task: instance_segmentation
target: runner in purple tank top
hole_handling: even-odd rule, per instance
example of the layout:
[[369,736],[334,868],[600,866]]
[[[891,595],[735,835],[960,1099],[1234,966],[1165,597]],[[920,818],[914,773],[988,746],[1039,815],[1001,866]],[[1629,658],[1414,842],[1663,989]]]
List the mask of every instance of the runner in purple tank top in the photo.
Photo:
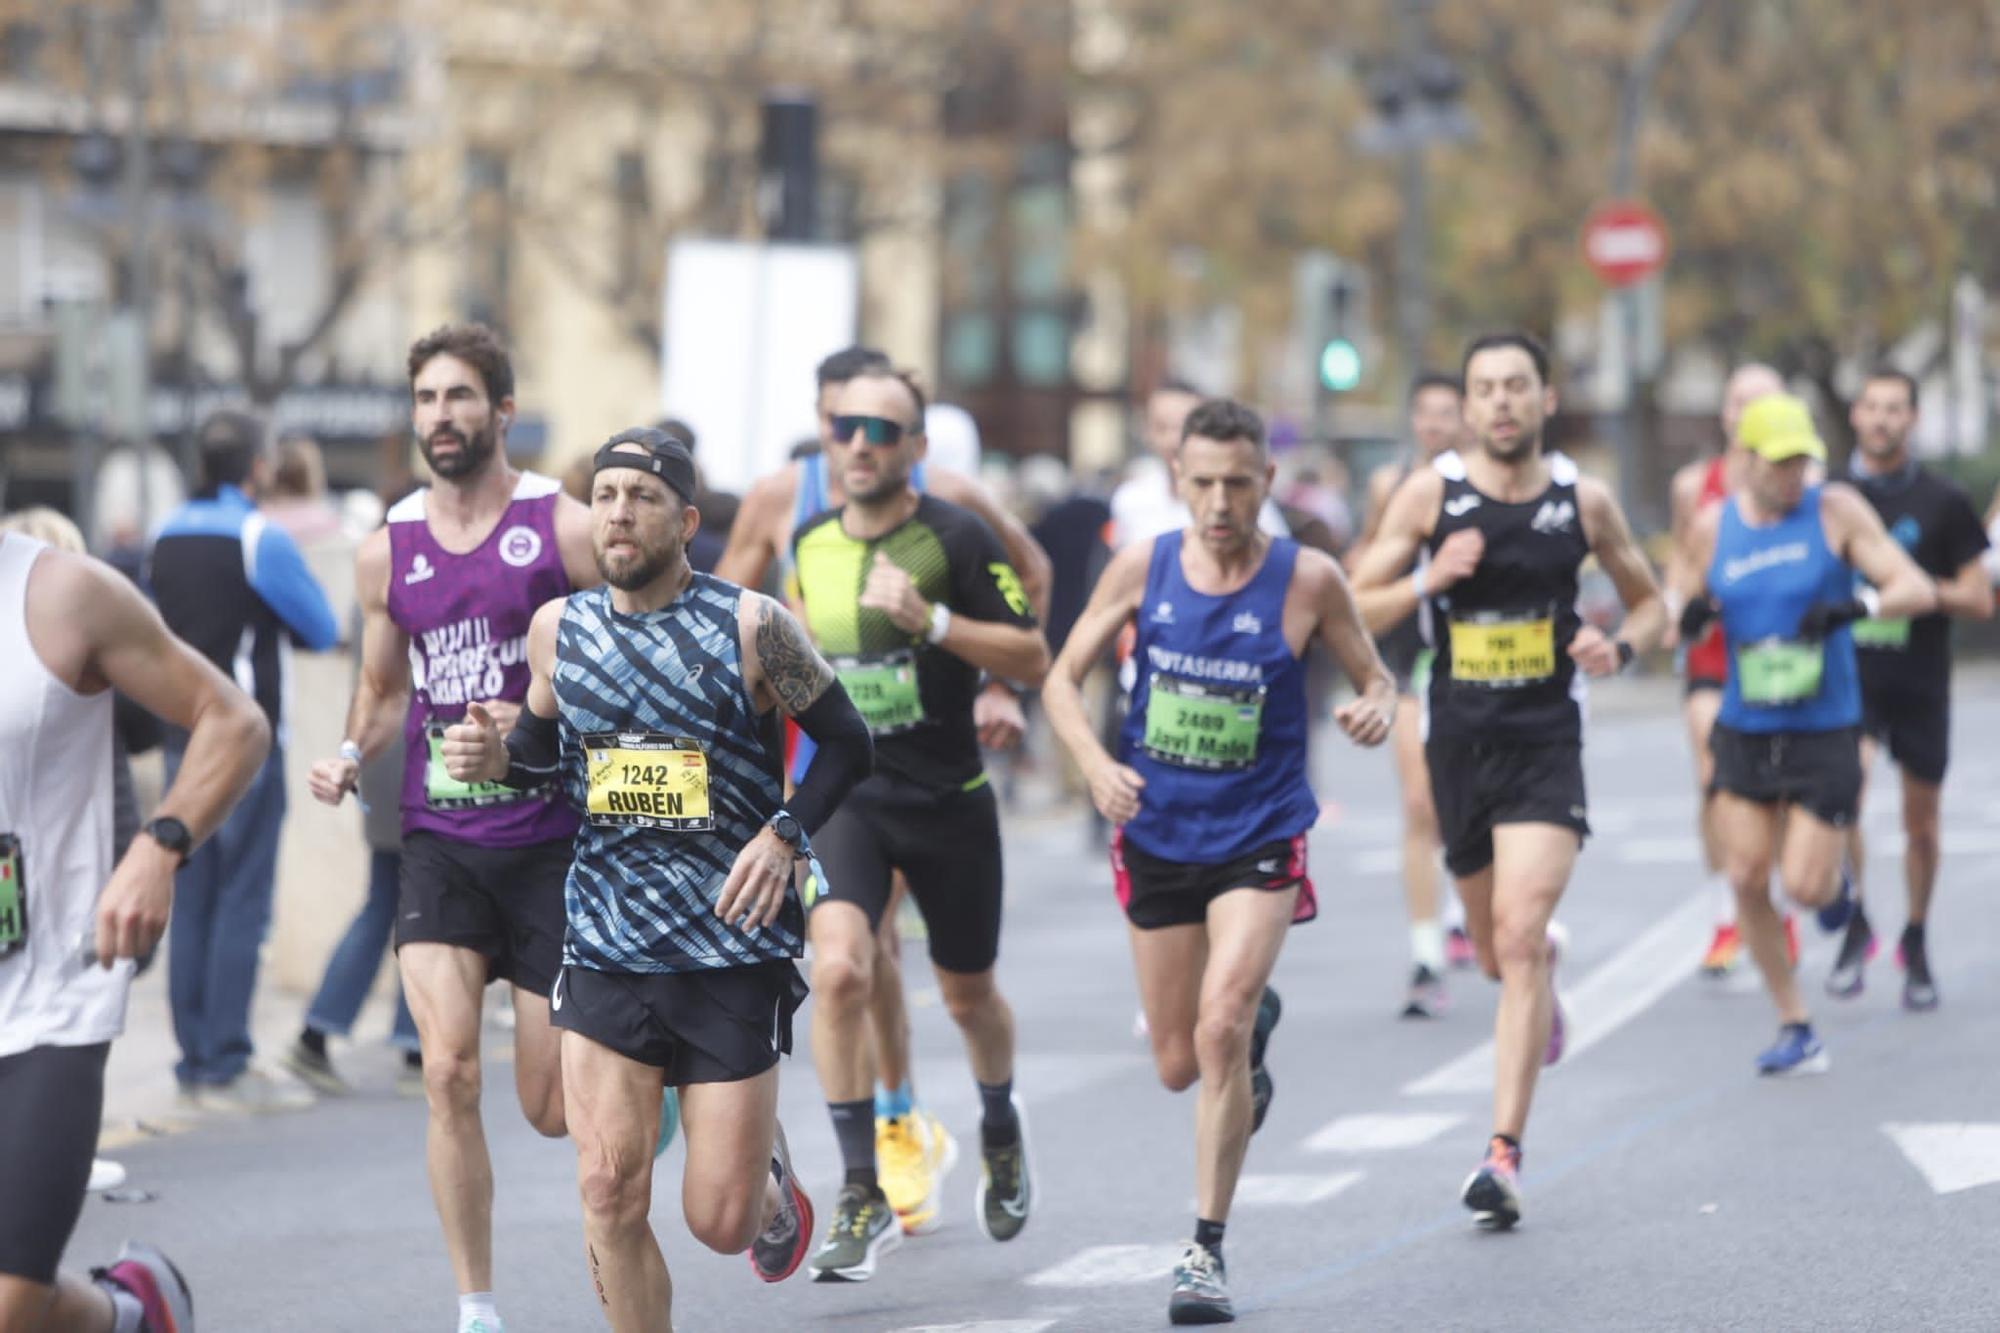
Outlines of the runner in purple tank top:
[[417,1025],[430,1112],[427,1145],[430,1179],[459,1291],[458,1333],[502,1333],[492,1294],[491,1231],[492,1174],[480,1120],[480,1018],[483,987],[496,977],[513,983],[516,1093],[531,1125],[552,1138],[566,1133],[558,1048],[547,998],[560,963],[575,815],[552,789],[526,791],[452,780],[439,754],[443,729],[475,702],[510,729],[530,685],[524,638],[537,607],[598,582],[588,509],[562,495],[555,481],[510,467],[503,444],[514,411],[511,361],[496,336],[481,325],[443,327],[415,343],[409,354],[415,436],[436,481],[397,504],[356,555],[357,594],[364,614],[362,664],[340,757],[315,764],[310,783],[316,799],[335,805],[355,786],[361,762],[390,744],[400,726],[408,745],[401,801],[404,838],[396,946],[405,993]]

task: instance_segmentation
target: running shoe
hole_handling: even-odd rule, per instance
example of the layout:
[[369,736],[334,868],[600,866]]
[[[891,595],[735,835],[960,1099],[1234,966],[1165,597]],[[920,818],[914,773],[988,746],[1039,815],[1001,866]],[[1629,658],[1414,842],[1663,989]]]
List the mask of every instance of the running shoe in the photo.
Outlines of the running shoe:
[[770,1173],[779,1190],[782,1202],[771,1223],[752,1243],[750,1257],[754,1271],[766,1283],[782,1282],[796,1271],[810,1247],[814,1218],[811,1202],[794,1174],[782,1125],[777,1125],[775,1134]]
[[1849,920],[1836,961],[1825,982],[1825,990],[1835,998],[1847,999],[1859,996],[1865,988],[1865,966],[1877,953],[1877,942],[1864,912],[1856,910]]
[[94,1158],[86,1186],[86,1193],[96,1193],[122,1186],[128,1177],[127,1169],[121,1164],[110,1159]]
[[975,1210],[981,1229],[994,1241],[1008,1241],[1018,1235],[1028,1220],[1032,1204],[1032,1182],[1028,1159],[1029,1137],[1027,1118],[1020,1098],[1016,1094],[1011,1100],[1018,1126],[1015,1142],[1001,1147],[982,1147],[982,1176],[976,1193]]
[[1566,1030],[1566,1017],[1556,983],[1556,970],[1568,938],[1566,929],[1553,921],[1547,926],[1547,937],[1549,948],[1549,980],[1551,1011],[1550,1031],[1543,1061],[1544,1067],[1555,1065],[1561,1058],[1565,1048]]
[[1253,1102],[1253,1134],[1262,1127],[1274,1094],[1274,1082],[1266,1066],[1265,1059],[1270,1039],[1282,1015],[1282,1001],[1275,989],[1267,985],[1263,990],[1254,1021],[1250,1052],[1251,1078]]
[[910,1115],[876,1118],[876,1155],[881,1186],[905,1234],[914,1235],[933,1231],[942,1221],[938,1195],[939,1178],[931,1169],[926,1128],[914,1112]]
[[1489,1230],[1509,1230],[1519,1222],[1522,1210],[1519,1182],[1521,1154],[1519,1149],[1496,1134],[1490,1139],[1487,1155],[1481,1166],[1466,1180],[1461,1196],[1463,1204],[1474,1213],[1476,1225]]
[[1844,863],[1839,873],[1837,894],[1827,905],[1817,910],[1816,916],[1817,924],[1823,933],[1832,934],[1842,931],[1846,926],[1855,908],[1852,878]]
[[1902,998],[1903,1008],[1915,1012],[1928,1012],[1938,1007],[1939,995],[1929,967],[1925,939],[1921,931],[1906,929],[1899,943],[1898,950],[1906,972]]
[[879,1190],[871,1191],[862,1186],[850,1184],[841,1188],[825,1240],[810,1264],[817,1282],[864,1282],[873,1276],[878,1260],[901,1243],[903,1234],[887,1201]]
[[1733,971],[1738,961],[1741,941],[1736,924],[1732,923],[1717,924],[1701,965],[1704,974],[1712,978],[1720,978]]
[[1407,1019],[1430,1019],[1442,1016],[1448,1003],[1442,976],[1420,962],[1414,968],[1405,1005],[1400,1016]]
[[926,1151],[926,1160],[932,1176],[940,1182],[953,1168],[959,1157],[959,1149],[954,1137],[939,1118],[920,1107],[913,1107],[912,1116],[919,1128]]
[[664,1088],[654,1154],[655,1158],[662,1156],[674,1140],[680,1123],[680,1110],[677,1090],[671,1086]]
[[1171,1325],[1201,1325],[1234,1322],[1235,1316],[1226,1285],[1226,1273],[1222,1259],[1206,1247],[1196,1242],[1189,1242],[1173,1271],[1174,1284],[1169,1303],[1169,1320]]
[[130,1293],[141,1304],[143,1333],[194,1333],[195,1325],[191,1292],[184,1278],[169,1258],[153,1245],[128,1240],[110,1268],[93,1271],[93,1277],[114,1283]]
[[1800,945],[1795,915],[1788,913],[1783,916],[1783,928],[1789,965],[1795,970],[1800,960]]
[[1757,1057],[1758,1072],[1763,1075],[1790,1076],[1823,1073],[1830,1067],[1830,1058],[1808,1023],[1793,1023],[1782,1026],[1777,1042]]
[[199,1104],[202,1110],[234,1114],[266,1114],[305,1109],[315,1104],[317,1099],[312,1091],[299,1083],[252,1066],[226,1084],[201,1086],[198,1092]]
[[1469,970],[1476,966],[1477,960],[1476,951],[1463,926],[1453,925],[1446,933],[1446,960],[1449,967],[1455,970]]
[[317,1091],[330,1096],[343,1096],[351,1093],[352,1088],[333,1066],[328,1055],[322,1050],[314,1050],[301,1039],[295,1039],[282,1058],[282,1062],[289,1071]]

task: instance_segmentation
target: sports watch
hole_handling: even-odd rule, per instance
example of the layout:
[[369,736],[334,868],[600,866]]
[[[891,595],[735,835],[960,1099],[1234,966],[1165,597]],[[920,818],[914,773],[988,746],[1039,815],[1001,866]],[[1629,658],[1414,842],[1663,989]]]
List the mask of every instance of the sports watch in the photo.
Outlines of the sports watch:
[[192,849],[193,841],[190,831],[183,821],[173,816],[159,816],[145,823],[140,830],[168,851],[175,853],[181,864],[185,864]]
[[805,849],[805,832],[799,820],[787,811],[781,809],[768,820],[768,825],[780,839],[791,847],[795,855],[803,854]]

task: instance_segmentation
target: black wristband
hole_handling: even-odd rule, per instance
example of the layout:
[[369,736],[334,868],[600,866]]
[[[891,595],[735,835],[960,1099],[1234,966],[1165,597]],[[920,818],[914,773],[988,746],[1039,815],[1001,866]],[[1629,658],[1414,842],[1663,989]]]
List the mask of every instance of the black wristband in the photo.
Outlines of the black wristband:
[[1622,671],[1630,667],[1636,657],[1636,649],[1632,643],[1621,638],[1614,641],[1618,656],[1619,671]]
[[542,718],[523,703],[514,728],[504,740],[509,759],[509,768],[500,781],[503,785],[517,789],[530,789],[545,785],[556,778],[560,763],[560,728],[557,718]]

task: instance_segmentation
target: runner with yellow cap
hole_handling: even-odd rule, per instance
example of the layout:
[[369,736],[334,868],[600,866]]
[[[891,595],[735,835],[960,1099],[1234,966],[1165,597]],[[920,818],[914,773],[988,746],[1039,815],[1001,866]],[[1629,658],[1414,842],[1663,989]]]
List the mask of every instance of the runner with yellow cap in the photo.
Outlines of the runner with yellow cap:
[[[1809,470],[1827,456],[1804,402],[1775,393],[1752,402],[1738,421],[1737,442],[1747,454],[1739,486],[1727,502],[1699,518],[1691,539],[1691,558],[1675,571],[1683,586],[1682,637],[1692,641],[1717,617],[1723,626],[1728,672],[1722,705],[1712,736],[1716,823],[1726,873],[1737,897],[1739,928],[1780,1012],[1779,1040],[1756,1058],[1760,1074],[1821,1073],[1829,1062],[1800,995],[1768,884],[1775,867],[1787,896],[1804,908],[1818,909],[1834,901],[1845,832],[1858,815],[1861,775],[1859,757],[1860,683],[1851,626],[1864,617],[1921,615],[1936,607],[1935,587],[1888,534],[1867,502],[1848,485],[1809,483]],[[1856,570],[1873,585],[1856,594]]]

